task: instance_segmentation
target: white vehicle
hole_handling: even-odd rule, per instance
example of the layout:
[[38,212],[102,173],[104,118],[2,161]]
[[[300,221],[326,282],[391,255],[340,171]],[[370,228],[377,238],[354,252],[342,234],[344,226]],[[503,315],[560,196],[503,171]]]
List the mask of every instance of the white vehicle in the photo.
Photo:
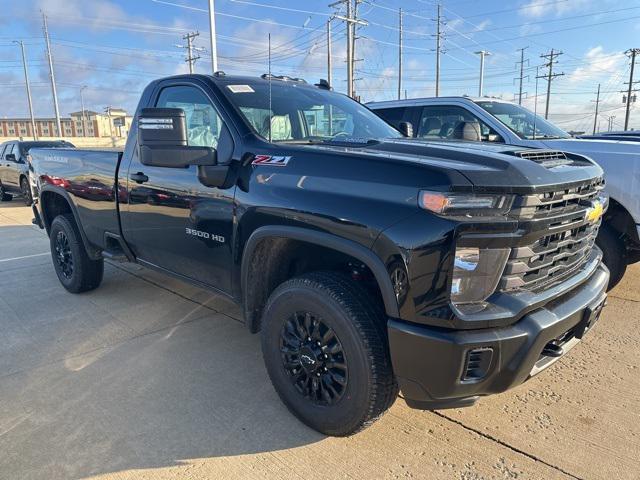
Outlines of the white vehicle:
[[554,155],[562,155],[561,152],[571,152],[587,156],[598,162],[605,171],[606,191],[611,199],[609,208],[596,242],[604,253],[604,261],[611,271],[610,289],[617,284],[624,274],[627,265],[640,260],[640,145],[636,142],[613,140],[598,140],[573,138],[566,132],[527,109],[511,102],[490,98],[450,97],[439,97],[368,103],[367,106],[396,128],[406,132],[410,124],[415,138],[433,141],[454,141],[502,143],[511,145],[552,150]]

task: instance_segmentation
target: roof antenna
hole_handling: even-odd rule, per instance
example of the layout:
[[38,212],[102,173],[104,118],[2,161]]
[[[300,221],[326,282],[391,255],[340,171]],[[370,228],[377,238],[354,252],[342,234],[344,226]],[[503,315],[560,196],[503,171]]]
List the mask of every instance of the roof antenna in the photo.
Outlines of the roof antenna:
[[271,35],[269,32],[268,37],[268,61],[269,95],[269,143],[273,142],[272,141],[272,93],[271,62]]

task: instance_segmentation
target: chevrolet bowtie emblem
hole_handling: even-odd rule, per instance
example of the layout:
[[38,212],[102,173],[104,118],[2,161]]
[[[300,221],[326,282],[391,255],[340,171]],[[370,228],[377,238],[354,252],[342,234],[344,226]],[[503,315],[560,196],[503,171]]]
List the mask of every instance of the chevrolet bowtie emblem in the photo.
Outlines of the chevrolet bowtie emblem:
[[602,201],[598,200],[591,202],[591,206],[586,210],[586,220],[591,223],[597,222],[602,216],[604,212],[604,207]]

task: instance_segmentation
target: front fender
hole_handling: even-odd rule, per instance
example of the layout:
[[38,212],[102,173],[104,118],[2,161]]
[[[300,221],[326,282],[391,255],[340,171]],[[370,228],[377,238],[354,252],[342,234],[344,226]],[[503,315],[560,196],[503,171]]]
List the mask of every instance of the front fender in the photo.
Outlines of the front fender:
[[249,271],[249,260],[261,240],[270,237],[276,237],[297,240],[315,244],[341,252],[357,259],[367,266],[373,274],[380,289],[387,317],[397,318],[399,314],[398,305],[390,277],[382,260],[369,249],[353,241],[329,233],[298,227],[279,225],[259,227],[251,234],[244,248],[241,265],[241,286],[243,302],[246,306],[246,296]]

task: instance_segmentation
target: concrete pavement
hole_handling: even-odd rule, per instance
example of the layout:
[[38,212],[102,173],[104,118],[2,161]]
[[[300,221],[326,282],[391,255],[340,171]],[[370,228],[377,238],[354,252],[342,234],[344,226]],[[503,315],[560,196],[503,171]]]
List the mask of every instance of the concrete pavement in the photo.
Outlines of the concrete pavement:
[[240,321],[240,309],[223,298],[131,264],[107,264],[102,287],[86,294],[70,295],[59,285],[51,264],[47,237],[30,223],[30,210],[17,201],[0,205],[0,479],[118,478],[208,478],[310,478],[549,479],[640,479],[640,267],[631,267],[621,285],[613,291],[603,317],[583,343],[545,372],[509,393],[481,400],[474,408],[433,412],[411,411],[400,399],[374,427],[348,439],[327,438],[305,427],[288,413],[275,394],[262,363],[258,336],[250,335]]

